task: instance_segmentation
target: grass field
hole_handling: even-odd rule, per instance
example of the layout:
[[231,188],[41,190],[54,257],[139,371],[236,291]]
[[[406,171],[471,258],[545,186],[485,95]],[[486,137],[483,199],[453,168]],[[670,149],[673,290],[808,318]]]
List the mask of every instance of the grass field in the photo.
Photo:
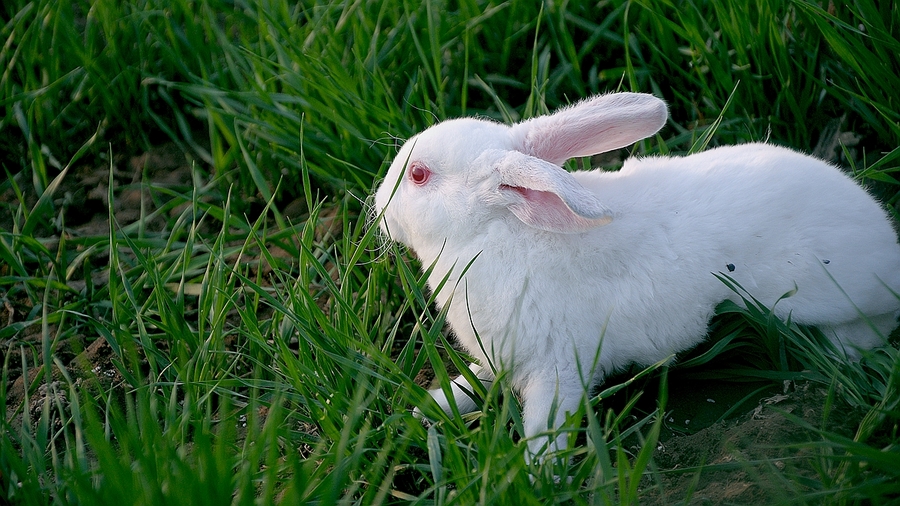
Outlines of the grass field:
[[[0,504],[266,504],[270,503],[573,504],[733,503],[888,504],[900,500],[900,352],[895,343],[852,363],[838,363],[823,350],[817,331],[775,321],[765,307],[722,306],[706,346],[683,358],[679,367],[626,371],[592,394],[567,429],[574,435],[571,462],[526,463],[519,405],[503,381],[484,393],[484,411],[469,417],[444,417],[427,426],[411,415],[431,374],[443,386],[467,358],[453,349],[412,254],[383,244],[365,214],[365,201],[402,140],[441,119],[474,114],[509,122],[537,115],[594,93],[619,90],[655,93],[670,103],[671,119],[661,133],[628,151],[635,154],[684,153],[722,144],[764,140],[815,154],[847,168],[897,215],[900,160],[900,8],[897,2],[633,0],[539,2],[411,1],[162,0],[8,0],[0,8],[0,164],[0,363]],[[670,416],[677,387],[690,381],[742,385],[756,381],[729,417],[754,409],[761,392],[817,392],[811,413],[772,408],[795,438],[727,461],[663,464],[659,448],[679,441]],[[716,480],[736,471],[749,492],[729,496]]]

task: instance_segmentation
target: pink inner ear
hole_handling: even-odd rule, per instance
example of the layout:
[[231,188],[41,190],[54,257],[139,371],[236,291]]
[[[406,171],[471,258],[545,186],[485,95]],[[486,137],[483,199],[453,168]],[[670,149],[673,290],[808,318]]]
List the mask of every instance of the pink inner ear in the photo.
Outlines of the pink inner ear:
[[517,192],[534,205],[543,206],[550,206],[561,205],[565,206],[565,203],[555,194],[551,192],[537,190],[521,187],[503,184],[499,185],[501,189],[512,190]]
[[499,189],[503,190],[514,191],[523,197],[521,202],[510,205],[509,208],[519,220],[530,226],[546,231],[558,233],[580,233],[604,224],[608,223],[609,219],[595,220],[580,216],[571,210],[556,193],[502,184]]
[[576,130],[562,127],[548,131],[540,132],[543,136],[536,138],[530,136],[526,138],[526,152],[560,166],[568,160],[575,157],[592,155],[605,149],[598,139],[607,139],[609,129],[601,126],[588,125]]

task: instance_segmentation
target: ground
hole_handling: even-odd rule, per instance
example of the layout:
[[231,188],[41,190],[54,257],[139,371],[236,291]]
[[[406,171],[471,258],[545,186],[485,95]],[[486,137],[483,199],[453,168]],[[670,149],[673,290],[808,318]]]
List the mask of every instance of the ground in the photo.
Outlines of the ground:
[[[816,436],[788,417],[793,414],[815,427],[824,426],[835,433],[851,436],[859,415],[847,416],[850,411],[841,406],[833,407],[836,412],[825,414],[826,393],[821,387],[806,383],[777,385],[758,391],[759,384],[721,381],[699,381],[682,378],[676,373],[669,378],[670,387],[666,423],[653,460],[660,477],[659,487],[648,487],[648,501],[667,504],[688,496],[697,504],[764,503],[774,501],[791,492],[782,488],[785,482],[768,478],[782,472],[809,474],[816,472],[803,457],[811,451],[793,445],[814,440]],[[146,177],[161,185],[191,185],[191,167],[183,153],[170,143],[129,159],[114,160],[114,183],[121,186],[116,192],[114,213],[120,225],[136,221],[148,204],[136,183]],[[72,234],[86,236],[108,233],[107,187],[109,180],[108,163],[98,168],[87,166],[76,169],[64,179],[59,195],[71,200],[65,220]],[[125,384],[114,363],[115,355],[106,340],[93,336],[77,335],[57,343],[55,353],[59,363],[66,367],[65,374],[83,388],[99,388],[106,391]],[[30,384],[39,372],[31,355],[23,366],[21,348],[40,350],[42,331],[40,324],[34,324],[0,341],[0,349],[14,351],[6,358],[10,383],[7,394],[8,418],[25,401],[26,371]],[[45,382],[29,395],[26,411],[34,421],[48,396],[56,396],[55,401],[66,404],[66,389],[61,387],[62,373],[55,369],[49,387]],[[0,307],[0,328],[26,321],[34,308],[24,299],[4,295]],[[0,225],[10,231],[9,214],[0,218]],[[15,203],[15,196],[10,192],[0,198]],[[426,374],[416,379],[423,387],[428,380]],[[735,410],[724,420],[719,418],[736,405]],[[22,423],[21,411],[14,419],[14,425]],[[91,279],[95,286],[104,283],[105,279]],[[702,467],[708,468],[701,476],[695,472]],[[91,261],[103,263],[107,260],[101,257]]]
[[[739,416],[716,422],[696,432],[672,437],[661,441],[654,456],[656,466],[663,471],[661,484],[666,496],[659,498],[659,504],[670,504],[692,492],[692,504],[770,504],[786,500],[802,491],[791,488],[786,480],[778,478],[781,473],[792,473],[812,478],[815,471],[815,451],[807,443],[821,438],[788,417],[794,415],[813,427],[827,428],[830,432],[851,438],[860,415],[845,406],[834,407],[826,414],[827,392],[820,386],[809,383],[785,382],[783,391],[766,396],[751,404],[749,410],[741,410]],[[703,401],[695,398],[692,406],[702,406]],[[698,476],[695,471],[702,467],[708,469]]]

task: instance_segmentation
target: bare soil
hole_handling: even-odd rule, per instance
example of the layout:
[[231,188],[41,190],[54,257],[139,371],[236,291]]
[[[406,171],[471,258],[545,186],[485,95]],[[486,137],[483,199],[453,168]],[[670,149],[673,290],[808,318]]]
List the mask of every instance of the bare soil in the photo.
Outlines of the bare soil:
[[661,470],[663,495],[655,497],[655,504],[673,504],[689,498],[691,504],[771,504],[788,501],[804,492],[795,488],[800,480],[788,481],[782,477],[787,473],[814,479],[817,468],[816,451],[811,442],[821,441],[822,437],[789,417],[796,417],[813,427],[825,429],[832,433],[851,438],[861,415],[842,405],[831,405],[826,413],[827,391],[816,384],[786,382],[782,391],[762,398],[750,409],[733,418],[716,422],[694,433],[670,437],[661,441],[654,456],[656,466]]

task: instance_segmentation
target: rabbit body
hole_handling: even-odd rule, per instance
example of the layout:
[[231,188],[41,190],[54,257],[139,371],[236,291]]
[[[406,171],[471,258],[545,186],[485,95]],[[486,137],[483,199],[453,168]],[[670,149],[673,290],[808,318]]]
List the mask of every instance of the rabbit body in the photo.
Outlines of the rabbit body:
[[[400,151],[376,195],[376,210],[384,213],[381,225],[390,237],[412,247],[430,273],[429,284],[440,308],[449,304],[447,318],[460,344],[482,365],[472,367],[479,379],[490,381],[493,366],[506,371],[523,400],[525,430],[532,453],[564,447],[563,435],[553,440],[542,433],[563,423],[566,412],[574,412],[586,391],[610,373],[630,364],[651,364],[701,343],[716,305],[729,298],[740,304],[740,298],[713,274],[726,273],[780,317],[819,327],[850,354],[879,345],[895,325],[900,304],[892,291],[900,291],[900,244],[885,211],[870,195],[835,167],[793,151],[761,143],[722,147],[691,156],[629,159],[618,172],[588,171],[568,173],[557,166],[567,158],[617,148],[656,132],[665,120],[665,105],[650,95],[618,94],[596,97],[566,110],[509,127],[483,120],[463,119],[443,122],[410,139]],[[466,394],[472,387],[460,378],[451,393],[461,412],[477,408]],[[449,413],[451,400],[436,390],[432,396]]]

